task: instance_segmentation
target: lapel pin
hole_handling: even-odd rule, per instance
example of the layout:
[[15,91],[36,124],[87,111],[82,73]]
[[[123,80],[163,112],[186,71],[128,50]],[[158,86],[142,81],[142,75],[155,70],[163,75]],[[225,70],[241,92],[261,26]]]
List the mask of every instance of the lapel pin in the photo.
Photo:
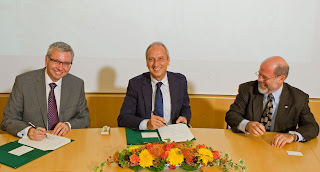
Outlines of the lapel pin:
[[288,109],[288,106],[285,106],[286,109]]

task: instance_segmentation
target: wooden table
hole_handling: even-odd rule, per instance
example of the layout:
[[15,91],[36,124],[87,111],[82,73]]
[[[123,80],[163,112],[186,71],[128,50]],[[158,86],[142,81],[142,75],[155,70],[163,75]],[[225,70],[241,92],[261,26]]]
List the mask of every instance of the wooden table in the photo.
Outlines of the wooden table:
[[[190,128],[196,139],[195,144],[204,144],[222,152],[227,152],[234,161],[238,161],[240,158],[244,160],[248,168],[247,172],[266,171],[318,171],[320,168],[320,142],[318,138],[306,143],[294,143],[286,145],[282,148],[276,148],[271,146],[271,141],[276,133],[267,133],[263,136],[257,137],[245,134],[233,133],[231,130],[223,129]],[[52,171],[67,172],[75,171],[79,172],[84,171],[93,171],[93,167],[103,161],[109,156],[114,154],[118,150],[122,150],[126,145],[126,138],[124,128],[111,128],[111,135],[100,136],[100,128],[92,128],[88,129],[72,129],[65,137],[76,140],[75,141],[46,155],[16,169],[14,169],[4,165],[0,165],[0,172],[18,172],[22,171],[25,172],[30,171],[35,172]],[[17,140],[19,138],[6,134],[0,134],[0,143],[2,144]],[[118,167],[115,163],[104,168],[104,172],[115,171],[132,171]],[[303,157],[293,156],[289,156],[286,151],[297,151],[302,152]],[[202,171],[221,171],[221,169],[216,167],[207,167]],[[177,172],[183,170],[173,170]]]

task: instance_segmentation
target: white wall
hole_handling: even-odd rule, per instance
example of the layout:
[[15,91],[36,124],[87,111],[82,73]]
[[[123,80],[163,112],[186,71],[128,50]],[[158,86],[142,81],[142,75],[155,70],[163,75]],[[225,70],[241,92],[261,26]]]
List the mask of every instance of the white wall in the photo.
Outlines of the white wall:
[[211,94],[236,95],[239,83],[257,79],[254,73],[259,70],[259,65],[265,58],[276,55],[284,56],[290,66],[290,71],[288,83],[309,93],[310,97],[320,98],[319,85],[320,73],[317,69],[320,65],[320,2],[316,0],[206,0],[199,1],[185,0],[164,0],[160,1],[140,0],[63,0],[49,1],[27,0],[1,0],[0,5],[0,57],[2,66],[0,70],[0,93],[10,92],[16,75],[27,71],[44,67],[44,59],[48,46],[55,41],[63,41],[69,43],[75,51],[75,58],[71,73],[80,77],[85,81],[86,92],[125,92],[129,79],[146,71],[144,52],[148,45],[154,41],[161,41],[167,45],[171,58],[170,71],[184,73],[188,79],[189,93],[200,94]]

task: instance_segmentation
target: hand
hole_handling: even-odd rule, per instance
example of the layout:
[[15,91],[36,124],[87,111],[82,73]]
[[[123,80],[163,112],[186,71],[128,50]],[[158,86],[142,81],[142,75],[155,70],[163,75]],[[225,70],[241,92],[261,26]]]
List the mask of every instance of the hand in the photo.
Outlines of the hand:
[[59,122],[55,127],[52,133],[51,134],[59,136],[63,136],[69,131],[70,131],[69,125],[65,123]]
[[27,134],[28,137],[32,140],[36,140],[40,141],[41,140],[45,137],[46,131],[45,129],[41,127],[36,127],[41,131],[38,131],[38,130],[34,128],[30,128]]
[[264,132],[266,132],[264,125],[263,125],[260,123],[256,121],[252,121],[248,123],[247,124],[245,128],[245,130],[249,132],[251,134],[255,136],[260,136],[264,134]]
[[283,134],[278,134],[273,138],[272,142],[272,146],[276,147],[280,147],[280,148],[284,146],[284,145],[288,143],[292,143],[296,139],[295,134],[281,133]]
[[180,123],[184,123],[187,124],[187,119],[185,117],[181,116],[178,116],[180,117],[176,120],[176,124]]
[[164,123],[166,122],[165,119],[156,115],[152,115],[150,119],[147,123],[147,129],[152,130],[160,128],[166,125]]

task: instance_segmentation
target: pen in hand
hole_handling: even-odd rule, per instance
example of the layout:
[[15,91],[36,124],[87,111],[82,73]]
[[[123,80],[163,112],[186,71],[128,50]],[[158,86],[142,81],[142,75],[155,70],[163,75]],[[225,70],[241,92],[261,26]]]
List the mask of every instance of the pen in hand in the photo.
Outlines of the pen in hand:
[[[30,122],[28,124],[33,128],[41,132],[43,132],[35,126],[35,125]],[[45,133],[44,135],[47,137],[47,135]]]
[[[153,114],[157,116],[160,116],[154,111],[152,111]],[[167,126],[168,126],[167,123],[163,123]]]

